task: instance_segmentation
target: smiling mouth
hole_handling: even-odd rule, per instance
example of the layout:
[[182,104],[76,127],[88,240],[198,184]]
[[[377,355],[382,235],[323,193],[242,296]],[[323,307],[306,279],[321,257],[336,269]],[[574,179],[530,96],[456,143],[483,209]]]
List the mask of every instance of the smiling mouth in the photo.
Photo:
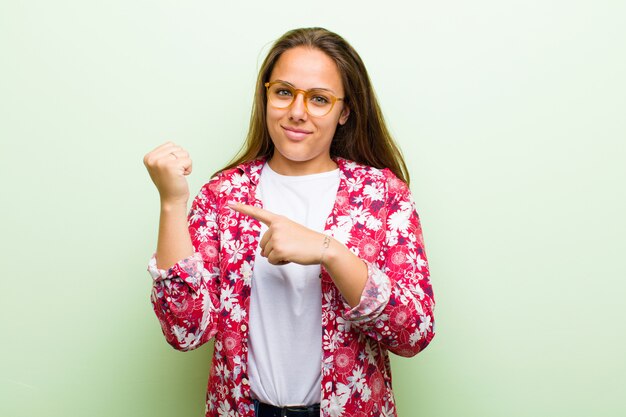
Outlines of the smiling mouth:
[[289,128],[290,127],[281,126],[285,133],[288,138],[294,140],[301,140],[307,137],[307,136],[313,132],[311,132],[299,129]]

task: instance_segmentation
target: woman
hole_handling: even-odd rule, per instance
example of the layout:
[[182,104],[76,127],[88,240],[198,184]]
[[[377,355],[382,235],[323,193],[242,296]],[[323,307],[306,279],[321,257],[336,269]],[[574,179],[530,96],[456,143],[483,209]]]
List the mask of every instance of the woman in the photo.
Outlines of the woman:
[[260,70],[248,137],[239,158],[214,176],[199,192],[186,218],[189,191],[185,177],[192,171],[188,153],[173,143],[163,144],[144,157],[145,164],[161,196],[161,214],[157,250],[148,267],[154,281],[151,301],[168,343],[182,351],[194,349],[215,337],[215,346],[206,404],[206,416],[395,416],[388,351],[409,357],[424,349],[434,336],[432,310],[434,305],[420,224],[408,186],[408,175],[402,156],[388,133],[365,68],[356,51],[338,35],[321,28],[291,30],[275,42]]

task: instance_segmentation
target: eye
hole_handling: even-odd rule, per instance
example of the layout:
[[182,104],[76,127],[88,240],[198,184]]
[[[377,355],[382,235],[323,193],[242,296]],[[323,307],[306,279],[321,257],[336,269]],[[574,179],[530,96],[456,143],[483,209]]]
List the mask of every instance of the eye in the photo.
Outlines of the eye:
[[278,99],[291,99],[293,96],[293,90],[290,88],[283,85],[275,85],[270,91],[271,95],[277,98]]
[[331,100],[329,96],[325,94],[318,92],[312,92],[309,99],[310,103],[314,104],[318,106],[325,106],[331,103]]
[[292,94],[291,90],[284,88],[278,88],[274,93],[280,96],[292,96]]

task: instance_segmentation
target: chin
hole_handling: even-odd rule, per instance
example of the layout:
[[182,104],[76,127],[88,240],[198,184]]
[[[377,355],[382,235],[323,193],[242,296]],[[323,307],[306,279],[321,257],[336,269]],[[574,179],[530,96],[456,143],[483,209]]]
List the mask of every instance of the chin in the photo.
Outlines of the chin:
[[299,154],[300,153],[278,152],[280,155],[279,157],[287,162],[302,163],[313,160],[315,158],[314,156]]
[[306,149],[303,143],[287,143],[286,146],[274,146],[274,154],[280,158],[295,162],[303,162],[311,159],[315,157],[311,152],[310,149]]

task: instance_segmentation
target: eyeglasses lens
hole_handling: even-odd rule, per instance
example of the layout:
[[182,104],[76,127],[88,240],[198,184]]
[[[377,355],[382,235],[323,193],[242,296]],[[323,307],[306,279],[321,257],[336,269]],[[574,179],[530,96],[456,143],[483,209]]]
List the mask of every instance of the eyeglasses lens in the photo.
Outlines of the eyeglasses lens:
[[333,106],[333,97],[326,90],[315,89],[304,91],[300,90],[296,90],[291,87],[281,84],[273,84],[268,87],[268,96],[269,100],[274,107],[282,109],[290,107],[294,101],[298,93],[302,92],[304,96],[305,107],[310,115],[320,117],[329,113]]

